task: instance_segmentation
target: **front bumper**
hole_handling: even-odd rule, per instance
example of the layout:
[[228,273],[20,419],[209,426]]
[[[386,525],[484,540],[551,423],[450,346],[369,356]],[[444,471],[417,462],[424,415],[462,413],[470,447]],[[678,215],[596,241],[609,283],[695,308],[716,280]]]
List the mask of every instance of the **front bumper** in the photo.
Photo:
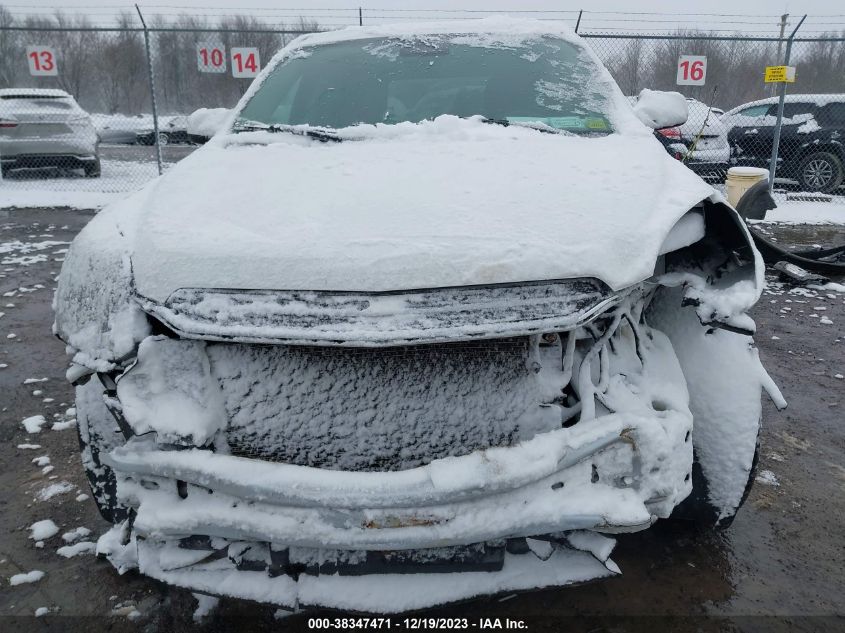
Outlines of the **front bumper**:
[[[101,540],[100,550],[119,567],[129,558],[143,573],[190,589],[292,606],[305,604],[379,611],[401,611],[484,594],[579,582],[619,571],[608,558],[613,542],[600,534],[641,530],[669,514],[691,491],[692,420],[685,381],[668,338],[639,319],[642,296],[635,291],[599,319],[567,332],[500,341],[390,349],[306,348],[177,340],[155,335],[142,341],[136,361],[119,376],[110,407],[135,436],[104,458],[116,475],[119,502],[134,512],[119,544],[111,537]],[[247,440],[257,447],[278,446],[260,459],[236,450]],[[387,447],[405,457],[390,461],[366,460]],[[430,441],[431,434],[448,436],[457,438],[441,446]],[[440,380],[442,374],[460,389],[453,394]],[[397,600],[386,600],[372,588],[379,587]],[[507,420],[491,421],[492,415],[504,413]],[[418,460],[421,445],[429,458]]]
[[[613,414],[593,423],[586,433],[560,428],[513,447],[490,449],[455,458],[440,459],[420,468],[393,472],[345,472],[265,462],[195,450],[159,451],[150,440],[135,440],[112,452],[106,462],[120,475],[122,500],[138,510],[133,528],[139,536],[158,539],[179,538],[193,534],[285,544],[289,546],[357,550],[388,550],[442,547],[571,530],[632,531],[649,526],[656,517],[667,517],[676,503],[690,492],[685,480],[691,463],[690,443],[683,441],[692,424],[683,414],[671,413],[661,418]],[[175,481],[187,482],[180,498]]]
[[[121,547],[113,533],[100,540],[99,552],[125,564],[127,548],[142,573],[184,588],[270,603],[286,607],[317,606],[392,613],[490,594],[582,582],[619,573],[609,556],[614,541],[598,534],[642,530],[669,513],[691,490],[688,474],[692,459],[689,415],[664,411],[662,416],[608,415],[587,426],[551,431],[514,447],[490,449],[400,472],[346,472],[270,463],[196,450],[160,450],[152,440],[136,439],[113,451],[106,461],[117,472],[122,501],[136,509],[130,544]],[[441,559],[448,547],[476,545],[499,551],[499,557],[481,566],[474,559],[448,569]],[[416,561],[415,565],[390,564],[390,559],[404,552]],[[196,535],[203,535],[202,545],[196,547]]]

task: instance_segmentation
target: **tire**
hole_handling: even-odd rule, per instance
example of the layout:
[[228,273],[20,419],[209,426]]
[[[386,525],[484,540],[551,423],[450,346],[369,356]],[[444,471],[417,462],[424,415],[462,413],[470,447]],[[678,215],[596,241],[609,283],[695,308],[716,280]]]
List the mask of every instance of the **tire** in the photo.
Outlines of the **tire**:
[[76,387],[77,424],[82,461],[95,502],[102,517],[112,524],[120,523],[128,517],[128,509],[118,503],[116,490],[116,478],[111,468],[102,463],[101,455],[124,443],[123,437],[114,419],[103,402],[102,397],[104,390],[99,378],[92,376],[86,384]]
[[99,157],[92,163],[85,164],[84,168],[84,173],[86,178],[97,178],[101,176],[101,163]]
[[161,146],[168,145],[170,142],[170,136],[165,132],[159,132],[158,137],[158,144]]
[[842,184],[844,175],[842,161],[835,155],[829,152],[815,152],[804,157],[800,163],[797,174],[799,183],[804,190],[825,193],[830,193]]

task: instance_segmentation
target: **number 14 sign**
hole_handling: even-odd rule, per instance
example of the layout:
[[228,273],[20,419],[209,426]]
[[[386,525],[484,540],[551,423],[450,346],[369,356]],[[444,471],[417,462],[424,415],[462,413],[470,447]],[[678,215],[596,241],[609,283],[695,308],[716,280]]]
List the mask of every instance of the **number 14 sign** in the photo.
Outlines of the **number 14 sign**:
[[678,60],[676,83],[678,85],[704,85],[706,76],[707,56],[681,55]]
[[253,47],[233,47],[231,50],[231,65],[233,78],[251,78],[255,77],[260,69],[260,59],[258,49]]

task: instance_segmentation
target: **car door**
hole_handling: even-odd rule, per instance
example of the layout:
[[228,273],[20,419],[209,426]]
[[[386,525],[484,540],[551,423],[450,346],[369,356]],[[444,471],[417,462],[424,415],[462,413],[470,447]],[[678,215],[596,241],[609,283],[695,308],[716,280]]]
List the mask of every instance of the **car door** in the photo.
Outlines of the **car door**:
[[724,122],[729,127],[728,138],[731,149],[731,156],[732,162],[743,164],[759,160],[760,150],[758,139],[761,129],[764,125],[767,113],[771,106],[770,102],[751,106],[731,115]]

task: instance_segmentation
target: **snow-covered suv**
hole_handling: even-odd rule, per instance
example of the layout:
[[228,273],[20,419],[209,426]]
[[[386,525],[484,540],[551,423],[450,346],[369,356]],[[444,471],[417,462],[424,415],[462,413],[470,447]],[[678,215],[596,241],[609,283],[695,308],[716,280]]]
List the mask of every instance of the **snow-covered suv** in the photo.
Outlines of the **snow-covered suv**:
[[755,324],[746,314],[763,289],[762,264],[743,223],[717,192],[666,153],[642,119],[655,128],[683,123],[656,94],[641,95],[636,113],[584,41],[560,25],[500,18],[469,22],[354,28],[302,37],[279,52],[250,88],[224,131],[139,193],[100,212],[73,242],[58,281],[55,331],[69,347],[85,466],[100,510],[115,526],[97,546],[115,565],[198,591],[297,607],[319,605],[367,611],[400,611],[487,594],[578,582],[617,573],[610,534],[644,529],[674,512],[713,524],[732,520],[750,483],[761,414],[761,386],[783,403],[761,366],[751,338]]

